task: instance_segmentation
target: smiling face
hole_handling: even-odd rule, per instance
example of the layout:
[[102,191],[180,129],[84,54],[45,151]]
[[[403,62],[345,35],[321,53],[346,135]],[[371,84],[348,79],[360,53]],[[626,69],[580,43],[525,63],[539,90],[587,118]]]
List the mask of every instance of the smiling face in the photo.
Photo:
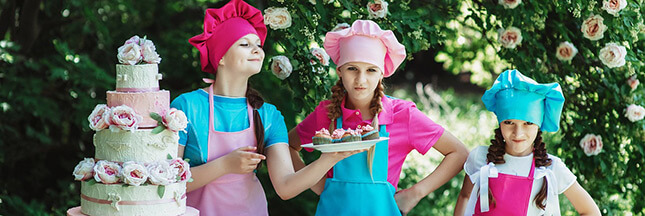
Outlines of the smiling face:
[[218,71],[221,70],[234,71],[249,76],[260,72],[265,55],[264,50],[263,52],[260,38],[255,34],[249,34],[237,40],[229,49],[219,62]]
[[526,121],[513,119],[508,119],[500,122],[500,128],[503,136],[506,143],[505,147],[506,153],[515,156],[525,156],[533,152],[534,143],[539,129],[538,125]]
[[374,96],[374,92],[377,86],[383,77],[383,72],[376,66],[372,64],[360,62],[349,62],[339,68],[338,75],[342,78],[342,82],[347,92],[348,101],[354,104],[368,104]]

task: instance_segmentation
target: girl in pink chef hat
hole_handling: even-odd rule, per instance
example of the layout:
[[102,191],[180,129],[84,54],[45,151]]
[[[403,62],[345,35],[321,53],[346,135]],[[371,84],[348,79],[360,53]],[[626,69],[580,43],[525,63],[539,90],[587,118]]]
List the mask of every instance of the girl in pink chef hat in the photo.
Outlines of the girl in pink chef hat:
[[267,32],[261,12],[257,9],[240,0],[232,0],[220,9],[206,9],[204,24],[204,32],[191,38],[189,42],[199,50],[202,70],[215,75],[215,80],[205,79],[206,83],[212,83],[209,87],[182,94],[172,101],[171,106],[185,112],[189,122],[185,132],[179,132],[179,156],[190,159],[191,170],[194,181],[187,183],[187,205],[196,207],[202,215],[245,216],[268,215],[267,203],[263,189],[254,172],[260,161],[266,160],[268,171],[277,194],[283,199],[289,199],[316,184],[335,163],[359,151],[323,154],[320,158],[305,168],[295,172],[292,165],[288,144],[288,136],[283,117],[276,107],[263,101],[258,92],[249,87],[249,78],[253,75],[259,73],[265,56],[262,48]]
[[[323,128],[355,128],[359,125],[370,125],[378,131],[380,136],[390,138],[375,145],[371,174],[367,163],[367,152],[357,154],[340,161],[312,190],[321,195],[315,215],[399,215],[408,213],[421,199],[447,182],[460,172],[468,154],[466,147],[455,137],[430,119],[411,102],[384,95],[383,78],[391,76],[406,57],[405,47],[398,42],[392,31],[382,29],[371,20],[356,20],[350,28],[327,33],[323,46],[337,66],[337,72],[340,79],[332,89],[331,99],[320,102],[318,107],[293,129],[289,133],[289,143],[294,151],[299,151],[302,143],[310,143],[315,132]],[[446,157],[435,170],[414,186],[396,192],[403,162],[412,149],[424,154],[433,147]],[[302,159],[293,159],[296,169],[304,166]]]

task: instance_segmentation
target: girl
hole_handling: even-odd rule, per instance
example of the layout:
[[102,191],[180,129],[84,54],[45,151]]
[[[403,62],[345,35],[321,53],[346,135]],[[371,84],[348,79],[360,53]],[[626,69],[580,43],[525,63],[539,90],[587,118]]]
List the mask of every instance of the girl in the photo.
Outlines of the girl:
[[289,199],[312,186],[338,161],[360,151],[328,154],[323,154],[318,160],[298,172],[294,173],[287,143],[287,130],[281,114],[273,105],[265,103],[258,93],[249,87],[248,78],[260,71],[264,58],[262,47],[267,31],[260,11],[240,0],[234,0],[219,9],[208,9],[205,16],[203,33],[194,37],[188,41],[200,51],[202,71],[215,74],[216,80],[205,79],[206,83],[211,83],[210,87],[182,94],[173,101],[170,106],[184,111],[188,117],[189,125],[185,132],[180,132],[179,157],[189,158],[194,181],[187,184],[187,205],[195,207],[200,210],[201,215],[267,215],[267,202],[261,185],[253,172],[261,161],[266,159],[268,170],[274,187],[281,199]]
[[[310,143],[315,132],[323,128],[355,128],[359,125],[370,124],[379,131],[380,136],[390,138],[376,144],[373,161],[372,175],[366,162],[367,152],[352,156],[338,163],[312,190],[321,195],[315,215],[399,215],[408,213],[421,199],[445,183],[459,172],[467,156],[468,152],[464,145],[452,135],[417,109],[414,103],[383,95],[383,78],[391,76],[406,57],[405,47],[398,42],[391,30],[383,31],[375,22],[368,20],[356,20],[350,28],[326,34],[324,47],[337,66],[339,80],[332,88],[331,100],[322,101],[317,108],[289,133],[290,146],[294,149],[294,166],[298,169],[304,165],[298,155],[301,143]],[[446,156],[433,173],[412,187],[395,193],[399,179],[403,162],[410,151],[415,150],[424,154],[433,147]]]
[[464,180],[461,192],[456,205],[455,215],[560,215],[558,194],[564,193],[571,202],[580,215],[600,215],[600,211],[590,196],[578,183],[574,175],[559,158],[546,153],[545,144],[542,140],[542,131],[554,132],[558,130],[560,115],[565,101],[558,83],[540,84],[516,70],[510,70],[501,74],[490,89],[485,92],[482,99],[488,110],[495,113],[500,124],[489,147],[479,146],[470,153],[464,167],[467,176]]

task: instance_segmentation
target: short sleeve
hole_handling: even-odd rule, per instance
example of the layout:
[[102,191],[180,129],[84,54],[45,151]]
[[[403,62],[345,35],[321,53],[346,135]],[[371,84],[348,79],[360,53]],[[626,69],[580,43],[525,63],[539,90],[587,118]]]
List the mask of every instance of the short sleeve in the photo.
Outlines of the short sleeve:
[[327,116],[327,109],[326,107],[329,103],[329,101],[322,101],[315,109],[312,113],[311,113],[301,122],[296,126],[296,131],[300,138],[301,144],[311,143],[314,135],[316,131],[323,127],[327,128],[331,122]]
[[439,138],[443,135],[444,129],[441,125],[437,124],[428,117],[422,112],[413,104],[409,108],[408,130],[408,134],[410,142],[414,149],[416,149],[419,153],[424,154],[432,148]]
[[560,194],[567,190],[568,188],[576,182],[576,178],[577,178],[566,166],[559,158],[552,156],[551,155],[552,163],[552,171],[553,171],[558,183],[557,186],[558,194]]
[[264,107],[265,107],[267,115],[265,115],[267,120],[263,120],[265,129],[265,142],[267,148],[277,143],[288,143],[288,134],[284,120],[283,116],[279,110],[277,110],[275,106],[265,103]]
[[478,146],[470,152],[468,157],[465,163],[464,164],[464,170],[474,184],[475,180],[471,179],[473,174],[479,171],[482,166],[486,165],[486,156],[488,152],[488,147],[484,146]]
[[[174,99],[170,105],[171,108],[174,108],[178,110],[182,110],[185,114],[186,113],[185,109],[186,103],[186,99],[182,96],[184,95],[180,95],[180,96]],[[190,121],[188,121],[188,125],[186,129],[185,128],[185,132],[183,131],[178,131],[179,139],[179,145],[184,146],[186,146],[188,137],[187,134],[190,133],[193,127]]]

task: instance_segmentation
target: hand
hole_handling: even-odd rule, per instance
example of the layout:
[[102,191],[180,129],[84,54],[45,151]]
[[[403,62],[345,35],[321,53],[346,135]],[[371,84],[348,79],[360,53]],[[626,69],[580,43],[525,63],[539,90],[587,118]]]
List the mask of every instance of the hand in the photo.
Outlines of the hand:
[[224,156],[223,155],[224,162],[226,166],[229,173],[244,174],[252,172],[262,160],[266,160],[266,156],[256,153],[257,147],[251,146],[245,146],[247,147],[242,147],[235,150],[231,152]]
[[416,206],[423,196],[419,196],[418,193],[411,188],[406,189],[397,191],[394,197],[397,204],[397,205],[402,213],[402,215],[406,215],[408,213]]
[[364,149],[360,150],[347,151],[337,152],[333,152],[323,153],[321,154],[321,158],[329,158],[336,162],[340,161],[348,157],[361,152],[367,151],[367,149]]

